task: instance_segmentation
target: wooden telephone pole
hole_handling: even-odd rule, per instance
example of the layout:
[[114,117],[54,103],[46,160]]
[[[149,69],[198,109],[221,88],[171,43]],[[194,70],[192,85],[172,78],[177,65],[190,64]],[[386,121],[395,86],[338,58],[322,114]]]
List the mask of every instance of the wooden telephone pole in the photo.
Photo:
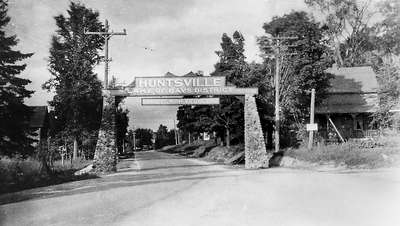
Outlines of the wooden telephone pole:
[[294,53],[285,53],[281,50],[283,49],[287,49],[289,47],[293,47],[296,45],[284,45],[280,42],[283,40],[293,40],[298,38],[296,37],[282,37],[276,36],[278,37],[267,37],[267,39],[269,39],[274,43],[271,45],[267,47],[269,47],[274,51],[273,56],[276,60],[276,65],[274,81],[275,85],[275,140],[275,152],[278,152],[280,147],[280,140],[279,136],[280,132],[280,104],[279,99],[280,95],[279,91],[280,87],[280,71],[281,57],[283,56],[290,55],[294,55]]
[[104,60],[105,64],[104,79],[104,89],[108,89],[108,70],[109,68],[108,63],[112,60],[108,58],[108,42],[111,37],[115,35],[127,35],[126,31],[124,28],[122,32],[119,32],[109,31],[109,27],[108,20],[105,20],[105,30],[104,32],[98,31],[91,31],[83,32],[87,35],[99,35],[105,38],[105,55]]
[[[314,120],[315,104],[315,89],[312,89],[311,93],[311,97],[310,114],[310,124],[312,125],[314,124]],[[309,136],[308,149],[311,149],[313,144],[313,137],[314,131],[312,130],[309,131]]]

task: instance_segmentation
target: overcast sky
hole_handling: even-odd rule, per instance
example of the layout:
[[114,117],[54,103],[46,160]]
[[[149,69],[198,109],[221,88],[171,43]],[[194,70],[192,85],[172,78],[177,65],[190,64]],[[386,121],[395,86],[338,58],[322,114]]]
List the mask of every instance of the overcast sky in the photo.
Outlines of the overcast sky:
[[[99,11],[101,20],[109,19],[110,28],[116,31],[126,28],[128,36],[116,36],[111,39],[109,53],[113,60],[110,65],[110,74],[116,77],[119,81],[129,83],[134,80],[134,76],[162,76],[168,71],[181,76],[191,71],[195,72],[200,70],[207,74],[213,71],[213,67],[217,60],[215,51],[220,49],[222,32],[231,35],[236,30],[240,31],[246,39],[246,56],[249,61],[258,60],[258,48],[256,44],[256,37],[263,34],[262,25],[274,16],[288,13],[292,10],[306,10],[303,0],[134,0],[81,0],[86,6]],[[10,32],[17,35],[20,41],[18,47],[20,51],[36,53],[26,62],[28,65],[22,76],[32,81],[28,88],[36,92],[27,102],[28,105],[46,105],[48,100],[52,99],[52,94],[41,89],[41,85],[51,77],[47,69],[47,59],[49,55],[50,39],[56,29],[54,16],[61,14],[65,16],[70,0],[9,0],[9,13],[12,18],[9,28]],[[139,98],[126,98],[125,105],[130,111],[130,120],[131,126],[156,129],[160,123],[166,124],[169,128],[173,127],[173,121],[176,117],[176,108],[167,106],[159,107],[143,107],[139,105]],[[97,69],[99,78],[103,80],[103,63]],[[145,46],[154,50],[146,50]]]

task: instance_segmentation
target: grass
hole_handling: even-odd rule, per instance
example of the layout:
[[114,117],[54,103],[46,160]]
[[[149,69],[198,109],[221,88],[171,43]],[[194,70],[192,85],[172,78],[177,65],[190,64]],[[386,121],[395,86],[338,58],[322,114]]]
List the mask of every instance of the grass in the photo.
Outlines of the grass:
[[400,164],[400,137],[396,136],[392,136],[390,137],[382,137],[373,141],[349,142],[342,144],[322,145],[309,150],[306,148],[290,149],[285,151],[285,155],[304,161],[315,163],[333,163],[336,165],[344,165],[349,168],[371,168],[388,167]]
[[24,160],[4,157],[0,159],[0,194],[5,193],[18,191],[31,188],[46,186],[72,181],[86,179],[96,177],[92,175],[87,175],[75,176],[74,172],[88,165],[90,162],[86,160],[79,159],[71,163],[70,161],[65,161],[63,166],[60,161],[54,162],[52,172],[49,174],[42,170],[41,164],[37,160],[30,158]]

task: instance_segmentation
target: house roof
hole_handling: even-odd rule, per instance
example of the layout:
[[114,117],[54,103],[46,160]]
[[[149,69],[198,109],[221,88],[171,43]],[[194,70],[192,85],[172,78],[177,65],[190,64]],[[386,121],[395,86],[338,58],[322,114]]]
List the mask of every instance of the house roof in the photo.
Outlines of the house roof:
[[347,68],[331,68],[325,71],[334,75],[334,76],[331,80],[331,87],[328,91],[327,98],[323,100],[320,104],[316,106],[315,112],[320,114],[337,113],[371,113],[377,110],[379,101],[377,92],[378,86],[376,76],[371,67],[351,67]]
[[375,93],[367,93],[359,94],[353,93],[353,94],[350,93],[346,94],[331,94],[327,96],[327,98],[322,101],[322,103],[317,106],[316,105],[315,114],[341,113],[371,113],[375,112],[378,108],[378,95]]
[[170,72],[168,72],[163,76],[166,77],[176,77],[178,76]]
[[47,115],[47,106],[30,106],[31,111],[32,109],[32,114],[30,118],[29,125],[32,128],[37,128],[44,127]]
[[367,66],[361,67],[330,68],[325,71],[334,75],[334,77],[331,81],[331,87],[329,90],[330,93],[364,93],[377,92],[378,88],[378,83],[376,77],[376,75],[371,67]]
[[198,76],[196,74],[191,71],[190,72],[182,76],[185,77],[189,77]]

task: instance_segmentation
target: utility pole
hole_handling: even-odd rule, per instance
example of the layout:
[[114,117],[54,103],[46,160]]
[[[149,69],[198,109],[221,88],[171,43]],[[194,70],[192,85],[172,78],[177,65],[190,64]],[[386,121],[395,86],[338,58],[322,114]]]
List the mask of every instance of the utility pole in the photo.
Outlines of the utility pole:
[[133,134],[133,150],[136,151],[136,132],[134,129]]
[[[315,103],[315,89],[312,89],[311,93],[311,97],[310,116],[310,124],[314,124],[314,119]],[[310,130],[309,132],[309,136],[308,149],[311,149],[313,144],[313,130]]]
[[271,46],[268,47],[271,47],[274,53],[274,57],[276,61],[276,66],[274,79],[275,89],[275,143],[275,152],[278,152],[280,147],[280,140],[279,136],[280,132],[280,104],[279,99],[280,95],[279,90],[280,92],[280,65],[281,57],[287,55],[294,55],[293,53],[291,54],[283,53],[282,50],[283,48],[287,49],[289,47],[294,47],[294,45],[284,45],[280,42],[283,40],[293,40],[298,38],[296,37],[282,37],[279,36],[275,37],[267,37],[267,39],[269,39],[273,42]]
[[84,34],[89,35],[98,35],[102,36],[105,40],[105,53],[104,60],[105,64],[104,79],[104,89],[108,89],[108,68],[109,70],[108,63],[112,60],[108,58],[108,42],[111,37],[115,35],[127,35],[126,31],[124,28],[122,32],[119,32],[109,31],[109,27],[108,20],[105,20],[105,30],[104,32],[100,31],[85,31]]
[[174,131],[175,141],[175,145],[179,144],[178,143],[178,137],[177,130],[176,126],[175,119],[173,120],[174,126]]

